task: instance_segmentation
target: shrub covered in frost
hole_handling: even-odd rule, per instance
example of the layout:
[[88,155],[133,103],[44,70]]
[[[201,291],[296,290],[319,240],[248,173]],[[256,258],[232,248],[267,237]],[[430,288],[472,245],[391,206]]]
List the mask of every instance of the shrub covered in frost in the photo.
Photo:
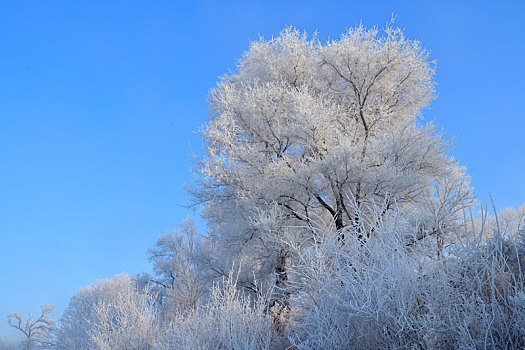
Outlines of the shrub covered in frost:
[[414,242],[406,232],[411,229],[403,224],[400,218],[394,218],[387,224],[378,225],[366,243],[351,231],[336,231],[329,227],[319,234],[319,241],[305,249],[296,249],[298,260],[294,268],[295,293],[290,307],[296,315],[288,331],[289,340],[297,349],[323,349],[414,348],[435,349],[480,348],[522,348],[525,344],[525,310],[524,296],[525,248],[522,239],[515,235],[505,239],[497,232],[473,231],[473,225],[463,227],[460,235],[458,230],[451,245],[442,246],[443,238],[430,237]]
[[160,349],[211,349],[238,349],[255,350],[270,349],[272,337],[271,330],[272,321],[268,314],[266,299],[262,297],[254,301],[237,289],[237,284],[231,273],[228,278],[223,279],[222,283],[214,285],[211,291],[209,301],[199,306],[190,314],[180,314],[165,332]]

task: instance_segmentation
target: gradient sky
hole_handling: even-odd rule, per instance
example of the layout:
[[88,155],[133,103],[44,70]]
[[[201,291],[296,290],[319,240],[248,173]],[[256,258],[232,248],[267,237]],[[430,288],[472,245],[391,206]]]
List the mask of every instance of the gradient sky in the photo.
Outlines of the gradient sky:
[[235,62],[248,47],[250,40],[277,35],[288,24],[311,33],[317,30],[322,41],[339,36],[346,29],[362,22],[367,26],[384,25],[397,13],[396,25],[406,29],[408,37],[421,41],[437,62],[438,98],[424,115],[456,139],[457,146],[452,154],[467,167],[480,200],[487,203],[490,190],[499,208],[525,203],[525,120],[522,109],[525,102],[525,29],[523,25],[524,1],[421,1],[417,2],[371,1],[197,1],[0,1],[0,338],[13,337],[6,325],[6,314],[15,311],[38,313],[40,303],[54,303],[57,307],[57,319],[77,289],[121,272],[136,273],[149,270],[145,250],[153,245],[157,236],[177,227],[181,220],[191,212],[184,207],[188,202],[183,186],[191,180],[189,154],[201,152],[200,138],[194,133],[207,119],[206,96],[221,74],[235,69]]

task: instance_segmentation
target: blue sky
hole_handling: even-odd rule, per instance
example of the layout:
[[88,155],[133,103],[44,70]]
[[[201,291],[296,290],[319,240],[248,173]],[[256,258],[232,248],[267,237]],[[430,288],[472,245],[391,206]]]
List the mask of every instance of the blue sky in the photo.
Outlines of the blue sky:
[[397,25],[405,29],[408,37],[421,41],[437,62],[438,98],[425,113],[425,119],[434,121],[448,134],[454,136],[458,147],[451,153],[467,167],[481,202],[486,202],[491,191],[498,207],[518,206],[525,201],[525,152],[523,107],[525,99],[525,30],[523,24],[524,1],[438,1],[400,2],[386,1],[271,1],[191,2],[150,0],[144,1],[1,1],[0,11],[0,338],[14,336],[6,327],[5,315],[13,310],[38,312],[40,303],[55,303],[58,317],[77,289],[121,272],[136,273],[149,270],[145,252],[159,235],[175,228],[190,211],[183,207],[189,202],[182,185],[191,181],[189,154],[200,151],[200,138],[193,132],[207,120],[206,96],[221,74],[235,69],[235,62],[248,47],[250,40],[277,35],[288,24],[311,33],[317,30],[321,39],[336,38],[348,28],[363,22],[366,26],[384,25],[395,12]]

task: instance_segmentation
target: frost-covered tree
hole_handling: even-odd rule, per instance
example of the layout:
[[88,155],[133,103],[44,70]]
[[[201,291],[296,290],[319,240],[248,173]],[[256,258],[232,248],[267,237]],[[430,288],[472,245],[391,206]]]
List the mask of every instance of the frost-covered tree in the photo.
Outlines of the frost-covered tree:
[[101,350],[125,350],[129,349],[144,350],[155,349],[159,330],[159,325],[156,318],[156,312],[153,306],[157,294],[148,290],[138,291],[134,282],[128,276],[127,283],[127,288],[121,289],[118,294],[109,299],[104,300],[95,306],[94,311],[96,319],[89,331],[90,340],[96,349]]
[[82,288],[71,298],[68,306],[61,317],[55,336],[55,347],[59,349],[91,349],[95,348],[90,335],[91,330],[99,321],[96,312],[96,307],[104,303],[108,303],[117,299],[119,295],[126,294],[129,290],[131,281],[130,276],[123,274],[119,274],[110,279],[97,281],[94,285]]
[[420,237],[446,233],[457,212],[471,197],[464,171],[447,153],[451,145],[435,130],[434,125],[421,123],[422,112],[435,96],[433,76],[435,68],[419,42],[407,39],[401,30],[388,26],[382,30],[360,26],[349,30],[339,39],[323,44],[291,28],[286,29],[277,37],[269,41],[261,39],[253,43],[237,64],[237,72],[224,76],[210,95],[211,116],[208,123],[201,130],[207,153],[196,162],[196,183],[192,190],[196,202],[200,204],[218,248],[216,263],[226,265],[240,259],[248,271],[256,271],[259,278],[276,274],[278,286],[287,279],[286,266],[291,253],[281,241],[315,242],[315,231],[309,228],[320,222],[333,221],[337,230],[348,229],[364,241],[371,232],[355,213],[363,213],[373,203],[384,203],[385,212],[394,207],[414,213],[414,225],[419,227]]
[[149,250],[148,260],[153,263],[154,277],[143,273],[139,278],[140,284],[147,284],[159,293],[158,301],[163,319],[167,322],[174,315],[194,308],[202,293],[203,283],[200,273],[196,264],[198,259],[200,245],[199,233],[195,222],[191,217],[187,217],[181,224],[180,228],[174,232],[162,235],[158,238],[154,247]]
[[25,320],[23,316],[16,312],[8,315],[8,325],[16,329],[22,333],[24,337],[23,345],[25,349],[30,349],[46,340],[53,330],[55,323],[50,316],[54,311],[54,305],[50,305],[46,304],[41,306],[41,314],[37,317],[32,317],[30,313]]

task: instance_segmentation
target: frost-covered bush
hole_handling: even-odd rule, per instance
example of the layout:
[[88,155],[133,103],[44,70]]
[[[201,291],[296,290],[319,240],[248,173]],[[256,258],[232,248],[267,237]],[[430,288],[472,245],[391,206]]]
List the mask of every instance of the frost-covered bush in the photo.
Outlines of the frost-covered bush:
[[128,289],[124,289],[112,299],[106,300],[95,306],[94,313],[97,321],[92,326],[89,332],[90,338],[96,349],[103,350],[129,349],[140,350],[147,350],[156,348],[159,328],[156,318],[156,313],[153,307],[153,302],[156,296],[147,290],[139,292],[129,280]]
[[453,245],[443,246],[441,237],[428,237],[415,241],[406,233],[414,229],[403,223],[403,217],[397,216],[381,222],[372,230],[373,234],[366,242],[357,238],[357,234],[349,230],[337,232],[330,227],[319,233],[320,240],[306,248],[297,249],[298,258],[293,271],[296,291],[290,306],[296,315],[288,331],[290,341],[299,349],[328,349],[413,348],[436,349],[478,348],[520,348],[525,346],[524,270],[525,262],[525,250],[522,239],[504,238],[496,234],[489,239],[482,239],[488,232],[475,232],[466,226]]
[[154,311],[151,307],[154,297],[148,290],[138,291],[135,286],[135,282],[128,274],[119,274],[110,279],[100,280],[95,284],[81,289],[72,297],[69,304],[59,322],[59,326],[53,336],[53,348],[70,350],[99,349],[145,349],[148,347],[141,347],[144,342],[153,343],[158,332]]
[[96,305],[113,300],[121,293],[129,288],[130,280],[130,276],[125,274],[120,274],[108,279],[99,280],[93,285],[79,289],[77,293],[71,297],[69,304],[59,321],[58,327],[54,335],[54,341],[56,349],[76,349],[81,350],[94,348],[89,333],[91,329],[98,321],[95,311]]
[[255,301],[251,298],[239,291],[236,281],[231,273],[229,277],[224,279],[221,284],[215,284],[210,293],[210,300],[200,305],[191,314],[180,314],[174,320],[161,339],[160,349],[179,349],[183,350],[202,349],[232,349],[255,350],[270,349],[272,338],[271,328],[272,322],[268,312],[266,298],[261,297]]

